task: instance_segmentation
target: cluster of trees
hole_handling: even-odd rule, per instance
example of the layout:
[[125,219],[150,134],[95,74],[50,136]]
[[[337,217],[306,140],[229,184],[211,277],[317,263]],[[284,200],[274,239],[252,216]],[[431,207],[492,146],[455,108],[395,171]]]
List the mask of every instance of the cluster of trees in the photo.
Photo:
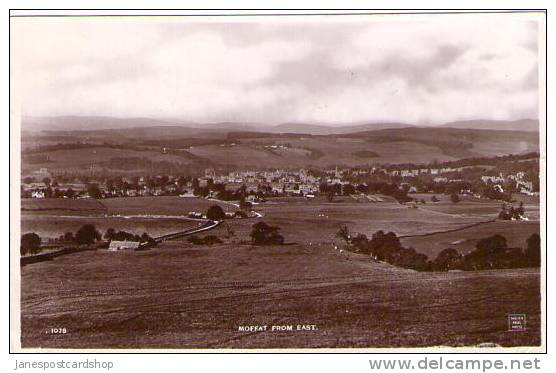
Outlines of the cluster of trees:
[[352,251],[369,255],[376,260],[381,260],[400,267],[423,271],[474,270],[511,268],[532,267],[540,266],[540,236],[536,234],[531,235],[527,240],[527,245],[526,249],[508,247],[506,239],[500,235],[494,235],[477,241],[476,249],[465,255],[453,248],[448,248],[439,253],[437,257],[431,261],[425,254],[419,253],[412,247],[408,248],[404,247],[395,233],[379,231],[373,234],[370,241],[366,235],[360,233],[352,236],[346,226],[342,226],[336,235],[344,240]]
[[[337,183],[334,184],[322,183],[319,186],[319,192],[322,194],[326,195],[329,202],[333,202],[335,196],[338,195],[342,195],[342,185]],[[349,193],[345,193],[346,195]]]
[[460,202],[460,198],[458,194],[456,193],[452,193],[450,196],[450,201],[453,203],[458,203]]
[[[156,240],[145,232],[141,235],[135,234],[121,230],[117,231],[113,228],[108,228],[103,237],[93,224],[85,224],[74,233],[72,232],[66,232],[53,241],[59,244],[76,245],[89,245],[99,241],[103,238],[108,241],[114,240],[121,241],[133,241],[154,245]],[[21,255],[34,254],[41,252],[40,243],[41,245],[41,238],[35,233],[28,233],[21,236]]]
[[[77,230],[75,234],[71,232],[67,232],[59,237],[56,241],[62,243],[84,245],[89,245],[101,240],[101,233],[91,224],[85,224]],[[41,253],[41,244],[42,240],[38,234],[31,232],[22,235],[20,249],[21,255],[36,254]]]
[[81,245],[86,244],[84,245],[92,244],[96,242],[101,240],[102,237],[100,232],[96,229],[94,225],[90,224],[85,224],[75,233],[74,238],[74,243]]
[[54,239],[54,242],[62,244],[76,244],[80,245],[85,244],[91,244],[97,241],[100,241],[102,237],[101,233],[96,229],[94,225],[90,224],[87,224],[80,227],[76,233],[71,232],[67,232]]
[[431,262],[431,270],[444,271],[456,269],[466,270],[503,269],[508,268],[539,267],[541,263],[540,238],[539,234],[532,234],[526,241],[526,246],[525,251],[518,247],[508,247],[506,239],[502,236],[498,234],[481,239],[477,242],[475,250],[465,255],[463,255],[453,248],[446,249],[439,253],[436,259]]
[[41,250],[40,246],[41,244],[41,237],[37,234],[33,232],[21,235],[21,239],[20,248],[20,252],[22,256],[30,254],[38,254]]
[[326,195],[328,200],[331,202],[336,195],[350,195],[358,193],[368,194],[371,193],[378,193],[395,198],[398,202],[403,203],[411,201],[413,199],[408,196],[409,185],[405,184],[401,185],[401,184],[378,181],[372,181],[374,182],[360,183],[355,185],[349,184],[333,184],[321,183],[319,186],[319,192]]
[[108,228],[103,236],[105,240],[109,241],[113,240],[120,241],[133,241],[137,242],[146,243],[150,245],[154,245],[156,241],[152,237],[145,232],[141,235],[135,234],[129,232],[123,231],[117,231],[113,228]]
[[[62,190],[58,188],[59,184],[56,179],[52,179],[48,177],[44,177],[41,181],[45,184],[45,188],[40,189],[44,192],[45,198],[61,198],[66,197],[73,198],[76,193],[70,188],[67,190]],[[27,177],[23,178],[21,188],[21,194],[22,198],[31,198],[32,191],[25,188],[23,184],[29,184],[33,183],[37,181],[34,177]]]
[[224,211],[221,206],[215,205],[213,205],[208,208],[206,215],[208,219],[216,221],[224,220],[226,216]]
[[488,198],[494,200],[498,200],[502,201],[511,202],[512,198],[512,193],[511,188],[499,189],[496,185],[488,183],[490,184],[486,184],[480,188],[480,193],[483,197]]
[[[226,218],[226,214],[222,208],[218,205],[213,205],[208,208],[206,215],[207,219],[216,221],[220,221],[225,219]],[[241,210],[234,212],[234,217],[244,218],[248,217],[248,215],[245,211]],[[249,209],[245,206],[242,206],[241,200],[240,202],[240,208],[244,208],[242,209],[247,210]],[[249,204],[249,206],[252,205],[248,202],[244,202],[245,204]]]
[[345,240],[352,249],[356,252],[370,255],[376,260],[381,260],[397,266],[423,271],[428,270],[428,257],[424,254],[418,253],[412,248],[404,248],[395,233],[391,232],[385,233],[381,230],[373,234],[370,241],[366,235],[359,233],[352,237],[347,227],[343,225],[338,232],[337,236]]
[[524,218],[525,214],[524,205],[523,207],[523,202],[519,202],[519,207],[515,208],[511,205],[510,204],[509,209],[504,203],[498,216],[500,218],[498,219],[507,220],[520,220]]
[[[501,173],[508,175],[524,171],[524,180],[532,182],[532,192],[539,192],[539,175],[538,152],[521,155],[511,155],[499,157],[487,157],[463,159],[449,162],[435,162],[427,164],[415,164],[411,163],[390,165],[375,165],[384,168],[360,175],[351,175],[345,178],[355,185],[364,183],[370,186],[374,183],[382,183],[399,184],[404,181],[408,182],[420,192],[429,192],[449,195],[453,193],[461,193],[467,191],[495,200],[511,201],[511,192],[519,192],[515,181],[509,180],[501,184],[503,192],[492,185],[485,184],[482,180],[481,176],[495,176]],[[441,175],[451,180],[449,183],[435,182],[434,178],[440,175],[434,175],[427,173],[409,177],[403,177],[399,175],[389,175],[388,172],[406,169],[432,169],[458,168],[452,172],[445,172]]]
[[226,201],[233,201],[240,200],[240,209],[250,211],[252,206],[250,202],[245,202],[245,197],[248,195],[255,195],[259,201],[266,201],[265,197],[272,195],[272,187],[268,185],[258,185],[256,192],[252,191],[248,192],[245,183],[235,191],[225,189],[225,184],[221,183],[216,183],[211,179],[207,179],[207,185],[203,187],[199,186],[199,179],[193,179],[193,195],[201,197],[206,197],[213,193],[218,199]]
[[250,234],[252,245],[280,245],[284,244],[284,238],[279,232],[280,228],[276,226],[272,226],[267,224],[263,222],[258,222],[252,226],[252,230]]

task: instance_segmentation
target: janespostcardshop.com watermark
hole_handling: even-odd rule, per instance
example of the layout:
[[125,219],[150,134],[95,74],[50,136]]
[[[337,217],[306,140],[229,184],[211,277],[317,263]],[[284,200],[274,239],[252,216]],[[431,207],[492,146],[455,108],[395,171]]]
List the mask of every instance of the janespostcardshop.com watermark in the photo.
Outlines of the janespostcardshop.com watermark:
[[48,370],[71,369],[93,369],[110,371],[114,366],[114,362],[110,361],[100,361],[96,359],[86,359],[84,360],[61,360],[39,361],[26,361],[16,360],[14,371],[31,369],[36,370],[41,370],[45,371]]

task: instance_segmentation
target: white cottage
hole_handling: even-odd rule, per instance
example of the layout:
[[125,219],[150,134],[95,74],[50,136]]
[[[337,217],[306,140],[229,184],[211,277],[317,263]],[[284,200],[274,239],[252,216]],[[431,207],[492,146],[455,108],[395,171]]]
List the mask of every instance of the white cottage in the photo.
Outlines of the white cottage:
[[139,248],[140,244],[140,242],[134,241],[120,241],[112,240],[109,245],[108,251],[116,251],[130,249],[134,249]]

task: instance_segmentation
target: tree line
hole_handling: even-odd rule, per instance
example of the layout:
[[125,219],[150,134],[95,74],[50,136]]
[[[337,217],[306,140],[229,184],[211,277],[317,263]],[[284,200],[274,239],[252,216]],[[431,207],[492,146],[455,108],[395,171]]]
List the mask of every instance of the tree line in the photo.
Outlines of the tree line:
[[[107,241],[117,240],[118,241],[134,241],[149,245],[155,245],[155,240],[145,232],[141,235],[131,233],[124,231],[117,231],[113,228],[108,228],[103,236],[93,224],[85,224],[78,229],[75,233],[71,232],[66,232],[53,240],[54,243],[64,245],[90,245],[95,243],[101,241],[103,237]],[[22,256],[39,254],[42,250],[41,246],[42,238],[35,232],[22,234],[20,244],[20,253]]]
[[467,254],[462,254],[454,248],[447,248],[440,252],[434,260],[430,260],[425,254],[419,253],[412,247],[404,247],[394,232],[385,232],[380,230],[373,234],[370,240],[366,235],[359,233],[352,236],[347,226],[342,226],[336,235],[347,243],[347,248],[351,251],[369,255],[375,260],[384,261],[397,266],[422,271],[475,270],[532,267],[540,266],[541,257],[540,248],[540,235],[532,234],[526,241],[526,247],[523,251],[520,247],[508,247],[506,238],[498,234],[493,235],[479,240],[474,250]]

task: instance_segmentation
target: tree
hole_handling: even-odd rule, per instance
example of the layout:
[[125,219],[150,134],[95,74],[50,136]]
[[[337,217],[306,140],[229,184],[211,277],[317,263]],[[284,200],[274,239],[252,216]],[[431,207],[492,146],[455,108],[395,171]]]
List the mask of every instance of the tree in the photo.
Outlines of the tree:
[[269,225],[263,222],[260,222],[253,225],[251,230],[250,236],[254,245],[282,245],[284,242],[284,237],[278,233],[279,231],[279,227]]
[[403,248],[399,239],[394,232],[385,233],[381,230],[373,234],[371,239],[369,242],[369,254],[375,256],[381,260],[385,260],[391,262],[392,258],[395,253]]
[[49,185],[44,191],[45,194],[45,198],[52,198],[53,192],[52,188]]
[[69,198],[73,198],[75,195],[75,193],[72,188],[68,188],[66,191],[65,195]]
[[431,201],[434,202],[439,202],[439,200],[434,194],[431,198]]
[[97,184],[90,184],[87,189],[87,191],[90,197],[96,199],[100,199],[101,197],[101,192]]
[[343,194],[346,195],[350,195],[355,194],[356,191],[354,186],[350,184],[346,184],[344,185],[343,186]]
[[499,234],[495,234],[486,238],[481,239],[477,242],[476,247],[480,252],[488,253],[493,251],[499,248],[507,248],[507,242],[506,238]]
[[75,237],[75,241],[79,244],[91,244],[96,241],[101,239],[101,235],[96,229],[94,225],[90,224],[86,224],[81,227],[76,233]]
[[463,257],[460,252],[453,248],[447,248],[440,252],[436,258],[433,262],[433,269],[441,271],[446,271],[458,268],[460,265]]
[[140,236],[140,242],[142,242],[147,244],[147,246],[155,246],[156,244],[156,243],[155,239],[145,232]]
[[252,203],[245,200],[244,193],[245,192],[240,192],[241,196],[239,200],[239,206],[240,210],[247,211],[251,211],[252,207]]
[[21,236],[21,245],[20,249],[21,255],[31,254],[35,254],[41,251],[40,250],[41,238],[36,233],[32,232],[33,233],[26,233]]
[[67,232],[62,236],[62,240],[65,242],[74,242],[75,240],[74,234],[71,232]]
[[514,210],[514,212],[516,215],[518,219],[522,218],[525,214],[524,206],[522,201],[520,201],[519,206],[518,208]]
[[453,193],[450,195],[450,199],[452,203],[456,203],[460,202],[460,199],[458,195],[459,194]]
[[535,233],[530,236],[527,240],[527,247],[525,250],[525,256],[527,260],[528,264],[537,267],[539,267],[541,263],[540,236]]
[[116,232],[114,228],[108,228],[105,233],[104,235],[104,239],[107,240],[112,240],[116,233]]
[[499,219],[508,220],[512,217],[509,214],[505,203],[503,204],[502,205],[501,210],[498,216]]
[[227,238],[231,238],[231,237],[235,236],[235,232],[233,228],[228,224],[226,222],[225,226],[227,234]]
[[476,245],[476,249],[464,256],[463,265],[464,269],[473,270],[504,268],[510,268],[514,265],[509,265],[509,261],[517,262],[523,259],[520,255],[516,256],[513,250],[507,249],[507,240],[502,236],[497,234],[479,240]]
[[364,194],[368,194],[369,192],[369,188],[367,184],[358,184],[356,188],[357,191]]
[[351,237],[351,235],[349,229],[346,225],[342,225],[336,234],[336,236],[342,239],[347,243],[349,244]]
[[335,194],[333,190],[329,189],[331,190],[328,190],[326,197],[327,195],[327,201],[329,202],[333,202]]
[[224,211],[220,206],[216,205],[213,205],[208,208],[206,215],[209,220],[219,221],[225,219],[225,215],[226,216]]
[[368,253],[368,245],[369,241],[366,235],[361,233],[359,233],[350,241],[353,246],[355,250],[355,252]]

